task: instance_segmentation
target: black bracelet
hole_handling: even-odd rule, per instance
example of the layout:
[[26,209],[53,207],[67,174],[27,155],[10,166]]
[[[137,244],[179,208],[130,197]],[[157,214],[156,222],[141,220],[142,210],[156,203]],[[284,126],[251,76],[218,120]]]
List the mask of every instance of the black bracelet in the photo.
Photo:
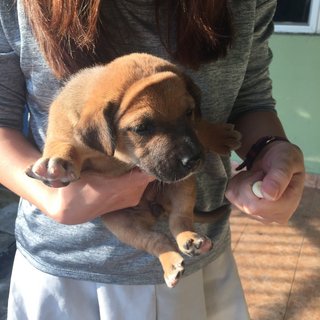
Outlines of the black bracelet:
[[245,158],[245,160],[235,169],[238,171],[246,167],[248,171],[249,170],[251,169],[254,161],[265,146],[275,141],[284,141],[288,142],[290,141],[286,138],[278,136],[266,136],[261,138],[250,148],[250,149]]

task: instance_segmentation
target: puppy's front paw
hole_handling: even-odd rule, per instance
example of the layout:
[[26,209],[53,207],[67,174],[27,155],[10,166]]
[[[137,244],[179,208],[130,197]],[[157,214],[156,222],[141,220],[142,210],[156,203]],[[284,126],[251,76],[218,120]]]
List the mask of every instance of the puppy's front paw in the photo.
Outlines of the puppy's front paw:
[[204,120],[195,123],[195,130],[198,136],[200,141],[205,148],[206,149],[217,153],[223,155],[229,155],[232,150],[238,149],[241,145],[241,136],[240,132],[236,131],[233,124],[225,123],[210,123]]
[[72,163],[61,158],[41,158],[36,161],[33,165],[26,170],[26,174],[30,177],[41,181],[45,184],[51,187],[57,188],[67,186],[71,182],[76,180],[80,177],[76,173],[74,167]]
[[230,124],[224,124],[222,127],[221,135],[222,133],[221,142],[221,147],[225,149],[225,153],[229,153],[231,150],[235,150],[239,148],[241,145],[241,133],[235,130],[234,129],[234,125]]
[[194,256],[202,254],[207,252],[211,250],[213,245],[211,240],[208,237],[199,235],[199,234],[193,232],[185,231],[187,232],[183,232],[177,236],[177,241],[180,251],[185,254],[189,256]]

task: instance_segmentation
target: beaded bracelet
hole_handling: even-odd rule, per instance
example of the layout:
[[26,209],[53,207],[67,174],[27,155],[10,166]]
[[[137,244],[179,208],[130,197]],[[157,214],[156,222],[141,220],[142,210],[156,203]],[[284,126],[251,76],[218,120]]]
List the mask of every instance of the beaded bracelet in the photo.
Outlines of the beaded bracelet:
[[235,169],[238,171],[246,167],[247,171],[251,169],[254,161],[265,146],[275,141],[284,141],[288,142],[290,141],[286,138],[278,136],[266,136],[259,139],[258,140],[250,149],[245,158],[245,160]]

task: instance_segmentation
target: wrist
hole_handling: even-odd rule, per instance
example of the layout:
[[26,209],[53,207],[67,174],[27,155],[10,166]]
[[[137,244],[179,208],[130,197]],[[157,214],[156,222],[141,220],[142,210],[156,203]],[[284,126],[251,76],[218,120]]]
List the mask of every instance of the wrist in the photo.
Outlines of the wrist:
[[290,143],[290,142],[287,138],[279,136],[265,136],[260,138],[251,146],[251,147],[247,153],[244,160],[236,169],[238,171],[244,168],[248,170],[250,170],[251,169],[253,164],[259,155],[267,148],[272,144],[276,142],[285,142]]

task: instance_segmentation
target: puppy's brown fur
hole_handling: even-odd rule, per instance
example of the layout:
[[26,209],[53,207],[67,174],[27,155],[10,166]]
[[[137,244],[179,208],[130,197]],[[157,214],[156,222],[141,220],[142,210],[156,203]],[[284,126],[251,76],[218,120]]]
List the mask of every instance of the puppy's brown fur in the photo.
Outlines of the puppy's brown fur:
[[147,54],[132,54],[117,59],[105,66],[99,66],[83,70],[70,80],[55,100],[50,109],[47,136],[42,158],[37,161],[26,173],[32,177],[39,179],[53,187],[61,187],[79,178],[82,171],[88,169],[106,172],[112,176],[121,174],[137,166],[162,182],[161,188],[155,188],[153,183],[148,187],[138,207],[105,214],[102,218],[107,228],[125,243],[148,252],[158,257],[163,267],[165,281],[169,287],[173,287],[178,281],[184,269],[183,258],[168,237],[150,229],[162,211],[168,214],[171,233],[175,238],[180,251],[190,256],[209,252],[213,243],[205,236],[193,232],[193,214],[195,202],[195,186],[194,175],[204,158],[205,150],[210,150],[224,155],[239,146],[240,135],[229,124],[211,124],[200,119],[200,92],[196,85],[174,65],[166,61]]

